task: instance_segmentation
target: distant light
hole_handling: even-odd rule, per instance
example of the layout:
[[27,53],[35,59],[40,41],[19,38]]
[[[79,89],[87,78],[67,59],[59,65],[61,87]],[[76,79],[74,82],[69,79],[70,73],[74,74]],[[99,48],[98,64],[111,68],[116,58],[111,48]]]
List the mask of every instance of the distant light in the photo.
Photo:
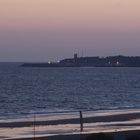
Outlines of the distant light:
[[60,61],[57,61],[57,63],[60,63]]
[[110,60],[108,63],[109,64],[111,64]]
[[119,61],[117,61],[116,64],[119,65]]
[[50,60],[49,62],[48,60],[48,64],[51,64]]

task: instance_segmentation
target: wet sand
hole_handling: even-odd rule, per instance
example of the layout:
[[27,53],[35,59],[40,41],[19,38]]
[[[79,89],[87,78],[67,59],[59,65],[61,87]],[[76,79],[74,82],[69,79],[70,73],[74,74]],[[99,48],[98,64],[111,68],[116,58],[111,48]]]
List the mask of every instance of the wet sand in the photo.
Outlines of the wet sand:
[[[138,119],[140,118],[140,112],[136,113],[132,113],[122,114],[111,115],[105,116],[99,116],[93,117],[83,118],[83,122],[86,123],[90,123],[105,122],[112,122],[127,121],[131,120]],[[64,119],[60,120],[44,121],[36,121],[35,124],[36,126],[41,125],[41,126],[46,125],[52,125],[67,124],[79,124],[80,120],[79,118],[75,118],[73,119]],[[9,127],[7,128],[23,127],[28,127],[34,125],[34,121],[27,121],[23,122],[0,122],[0,128],[4,128]]]
[[140,129],[140,111],[126,111],[122,112],[114,113],[111,112],[102,116],[101,115],[97,116],[83,118],[84,127],[84,131],[80,133],[80,120],[79,118],[63,119],[61,118],[57,120],[36,120],[36,122],[32,121],[28,121],[8,122],[0,122],[0,134],[1,138],[0,139],[6,139],[6,137],[10,139],[15,138],[25,139],[29,138],[32,139],[33,137],[34,128],[33,126],[35,125],[36,132],[36,136],[39,140],[42,139],[59,139],[57,140],[61,139],[63,140],[63,138],[68,139],[73,139],[77,138],[84,139],[86,134],[94,133],[98,133],[102,132],[106,133],[110,133],[114,135],[114,133],[118,135],[123,132],[123,134],[130,133],[130,131],[134,133],[138,133]]

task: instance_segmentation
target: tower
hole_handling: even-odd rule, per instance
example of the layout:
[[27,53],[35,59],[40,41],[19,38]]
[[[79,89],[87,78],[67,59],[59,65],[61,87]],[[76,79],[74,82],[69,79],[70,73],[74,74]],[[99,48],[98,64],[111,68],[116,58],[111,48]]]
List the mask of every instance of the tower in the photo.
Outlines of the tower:
[[77,63],[78,56],[76,52],[74,55],[74,63]]

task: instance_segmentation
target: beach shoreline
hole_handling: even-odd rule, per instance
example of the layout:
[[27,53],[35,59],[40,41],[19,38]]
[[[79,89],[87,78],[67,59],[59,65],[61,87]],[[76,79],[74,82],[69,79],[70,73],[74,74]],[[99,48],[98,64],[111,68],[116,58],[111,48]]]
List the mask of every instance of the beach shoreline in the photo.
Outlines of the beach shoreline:
[[138,132],[139,129],[140,131],[140,110],[132,110],[130,111],[126,110],[128,111],[112,112],[105,112],[101,114],[99,113],[98,115],[93,114],[93,118],[91,114],[87,114],[87,117],[84,113],[83,120],[84,131],[82,133],[80,130],[80,119],[78,116],[73,118],[68,118],[68,116],[65,117],[67,118],[62,118],[62,115],[59,119],[55,120],[54,119],[54,118],[47,120],[47,118],[42,120],[40,119],[42,118],[36,118],[35,123],[33,120],[19,121],[13,122],[15,121],[4,122],[0,122],[0,137],[6,140],[10,139],[14,140],[15,139],[31,139],[33,138],[34,130],[35,128],[35,136],[38,138],[44,138],[54,137],[67,136],[72,137],[76,135],[86,135],[100,133],[100,132],[107,133],[111,133],[111,134],[123,132]]
[[132,136],[140,136],[140,131],[138,130],[127,130],[129,131],[124,131],[112,132],[96,133],[91,133],[81,134],[83,133],[79,134],[75,134],[61,135],[48,136],[31,138],[21,138],[7,139],[4,140],[33,140],[35,139],[38,140],[47,140],[45,139],[50,140],[86,140],[88,136],[89,137],[91,134],[92,136],[97,135],[104,134],[104,135],[113,137],[116,140],[124,140],[129,137]]
[[[131,113],[121,114],[111,115],[99,116],[89,117],[83,118],[83,122],[85,123],[89,123],[106,122],[110,122],[108,121],[113,122],[113,121],[117,122],[122,121],[127,121],[131,120],[138,119],[140,118],[140,112],[135,112],[137,113]],[[70,119],[61,119],[57,120],[41,121],[37,121],[36,119],[35,124],[36,126],[40,125],[44,126],[42,125],[51,125],[68,124],[79,124],[79,118],[72,118]],[[33,125],[34,123],[34,121],[26,121],[22,122],[23,121],[19,122],[0,122],[0,127],[3,128],[7,128],[7,127],[11,128],[24,127],[28,127]]]

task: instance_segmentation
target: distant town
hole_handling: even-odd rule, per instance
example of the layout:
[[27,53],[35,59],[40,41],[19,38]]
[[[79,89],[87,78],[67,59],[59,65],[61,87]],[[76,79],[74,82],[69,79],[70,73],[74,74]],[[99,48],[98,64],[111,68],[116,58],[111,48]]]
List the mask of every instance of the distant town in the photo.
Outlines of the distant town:
[[53,62],[39,63],[25,63],[20,66],[24,67],[140,67],[140,56],[124,56],[120,55],[116,56],[100,57],[78,57],[77,53],[76,55],[75,53],[73,58],[68,58],[61,60],[57,62]]

